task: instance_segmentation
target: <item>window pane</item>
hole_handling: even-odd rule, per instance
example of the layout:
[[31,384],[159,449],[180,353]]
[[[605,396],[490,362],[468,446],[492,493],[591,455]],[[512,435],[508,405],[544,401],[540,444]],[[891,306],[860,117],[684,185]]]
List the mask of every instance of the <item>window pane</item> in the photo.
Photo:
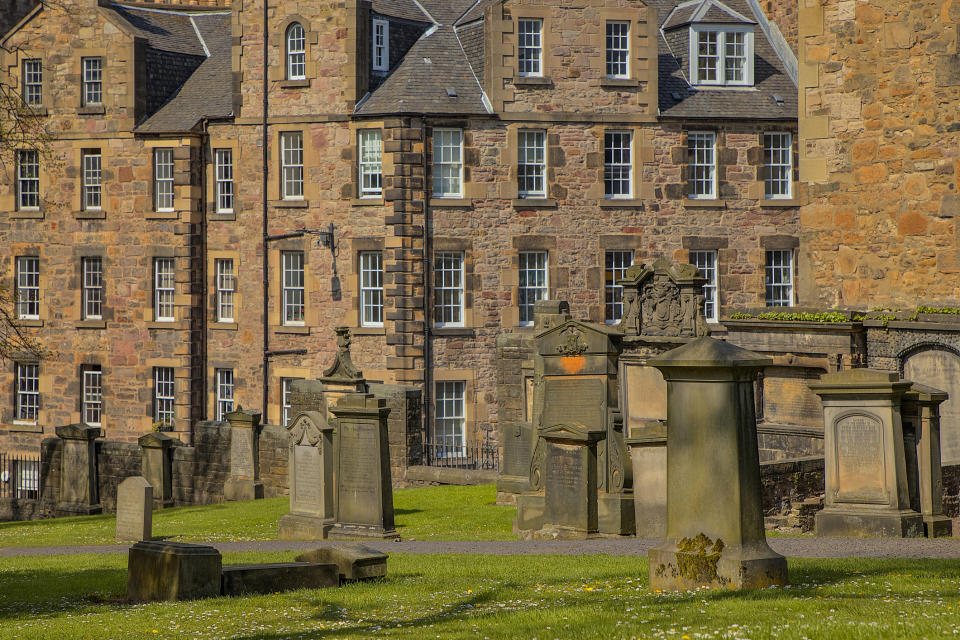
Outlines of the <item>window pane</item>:
[[542,20],[536,19],[524,19],[518,21],[518,72],[520,76],[542,76]]
[[234,275],[234,263],[233,259],[219,259],[215,260],[216,272],[217,312],[217,322],[234,322],[234,298],[236,285]]
[[35,256],[22,256],[17,258],[16,264],[17,302],[17,313],[19,319],[39,319],[40,294],[39,269],[39,258]]
[[389,22],[385,20],[373,20],[373,37],[372,41],[373,49],[373,70],[386,71],[389,67]]
[[725,81],[732,83],[741,83],[745,81],[747,60],[746,51],[746,34],[743,32],[731,32],[729,31],[724,33],[725,48],[724,53]]
[[793,306],[793,250],[772,250],[766,252],[766,306]]
[[38,59],[32,59],[23,61],[23,99],[26,105],[37,106],[42,104],[42,62]]
[[767,198],[790,198],[792,189],[792,135],[788,133],[765,133],[764,138],[764,144],[765,194]]
[[542,198],[546,197],[546,174],[545,145],[546,133],[542,131],[536,131],[520,130],[518,134],[518,194],[522,197],[533,197]]
[[604,170],[605,196],[609,198],[628,198],[632,196],[632,176],[633,172],[632,155],[632,134],[628,132],[605,132],[604,154],[605,160]]
[[175,277],[175,263],[173,258],[157,258],[154,263],[155,269],[155,321],[174,321]]
[[433,136],[433,191],[435,197],[462,197],[462,131],[458,129],[436,129]]
[[160,211],[174,211],[174,165],[172,149],[156,149],[154,153],[155,177],[154,185],[155,191],[155,210]]
[[216,207],[218,213],[228,213],[233,211],[234,186],[233,183],[233,162],[231,149],[217,149],[215,153],[216,188]]
[[98,104],[102,102],[102,58],[83,58],[83,105]]
[[383,326],[383,276],[382,253],[378,251],[360,252],[361,326]]
[[360,197],[379,197],[382,192],[382,139],[380,130],[365,130],[359,132],[359,147]]
[[539,251],[521,252],[519,256],[519,280],[518,293],[519,321],[521,325],[532,325],[534,318],[534,306],[536,301],[547,299],[548,294],[547,271],[547,252]]
[[154,372],[154,421],[165,426],[172,426],[175,418],[175,388],[174,369],[170,367],[155,367]]
[[291,402],[291,386],[293,381],[303,379],[301,378],[283,378],[281,382],[282,406],[281,426],[287,426],[292,417],[291,412],[292,407]]
[[218,369],[216,372],[216,392],[217,420],[220,421],[226,420],[226,415],[234,411],[234,382],[232,369]]
[[286,132],[281,134],[282,194],[283,199],[303,199],[303,141],[302,132]]
[[706,280],[703,286],[704,304],[704,315],[706,320],[714,322],[718,320],[718,287],[717,264],[717,252],[710,250],[705,251],[693,251],[690,255],[691,263],[695,265]]
[[629,77],[629,22],[607,22],[606,27],[606,76],[613,78],[624,78]]
[[17,181],[18,209],[24,209],[39,208],[39,152],[35,150],[20,150],[17,154],[17,165],[18,177]]
[[102,319],[103,284],[103,270],[102,259],[98,257],[82,258],[82,274],[83,318],[88,319]]
[[305,321],[305,296],[304,257],[303,252],[282,252],[283,324],[294,325],[303,325]]
[[715,133],[688,133],[688,172],[689,198],[715,198]]
[[83,169],[82,200],[83,208],[89,210],[96,210],[101,208],[102,157],[99,150],[92,150],[83,153]]
[[607,324],[618,324],[622,318],[623,312],[623,287],[618,284],[625,276],[627,269],[633,265],[633,251],[607,251],[605,255],[605,320]]
[[464,275],[463,270],[464,252],[440,252],[434,255],[434,321],[437,326],[463,326]]
[[466,383],[462,381],[444,381],[436,383],[435,392],[435,422],[434,426],[435,454],[439,457],[462,457],[466,455],[465,430],[465,391]]
[[306,42],[304,29],[299,23],[295,23],[289,27],[287,34],[287,78],[293,80],[300,80],[305,79],[306,75],[305,64],[305,56]]
[[100,368],[90,368],[83,369],[82,388],[83,420],[85,424],[98,427],[101,423],[102,393],[102,380]]
[[16,368],[16,384],[17,398],[16,421],[36,423],[38,419],[40,402],[39,381],[39,365],[34,363],[17,363]]

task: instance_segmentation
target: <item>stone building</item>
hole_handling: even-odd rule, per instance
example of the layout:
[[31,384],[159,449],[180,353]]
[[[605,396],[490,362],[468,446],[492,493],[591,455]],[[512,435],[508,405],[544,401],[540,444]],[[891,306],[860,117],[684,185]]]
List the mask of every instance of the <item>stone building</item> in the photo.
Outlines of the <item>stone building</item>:
[[55,138],[48,154],[19,150],[2,192],[3,282],[19,293],[21,322],[54,353],[48,360],[8,362],[0,374],[0,449],[33,448],[60,423],[100,423],[111,440],[129,440],[159,425],[189,442],[194,425],[237,405],[263,409],[270,424],[285,421],[290,380],[320,377],[333,356],[335,326],[351,326],[354,360],[369,380],[417,386],[424,391],[427,436],[448,456],[487,437],[498,423],[494,366],[497,334],[532,332],[532,303],[543,298],[568,300],[578,317],[615,324],[623,310],[617,281],[629,265],[664,257],[697,263],[708,277],[706,314],[714,320],[739,308],[795,304],[798,285],[794,256],[801,234],[796,171],[797,64],[789,45],[755,0],[589,0],[585,2],[514,0],[358,0],[263,4],[263,0],[145,3],[68,0],[68,9],[42,8],[6,34],[3,71]]

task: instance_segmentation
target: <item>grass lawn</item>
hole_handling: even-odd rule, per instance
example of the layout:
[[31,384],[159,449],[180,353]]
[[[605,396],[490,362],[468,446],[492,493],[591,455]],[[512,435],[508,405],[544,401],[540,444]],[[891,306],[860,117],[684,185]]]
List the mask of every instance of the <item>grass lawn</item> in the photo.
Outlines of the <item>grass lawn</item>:
[[[262,596],[130,606],[121,602],[125,587],[124,555],[5,558],[0,564],[0,637],[5,639],[114,638],[237,638],[270,640],[284,638],[489,638],[493,639],[672,638],[679,640],[702,638],[798,639],[805,638],[932,638],[960,631],[960,560],[790,560],[791,587],[743,593],[709,591],[661,594],[648,591],[646,559],[637,557],[585,556],[421,556],[397,554],[390,556],[388,578],[375,583],[353,584],[340,589],[306,590]],[[226,563],[290,560],[293,553],[226,554]]]
[[[461,540],[511,540],[517,538],[512,532],[512,521],[516,513],[515,508],[495,506],[496,490],[493,484],[476,486],[443,486],[394,490],[395,519],[398,531],[404,539]],[[188,542],[221,542],[277,539],[277,520],[288,511],[289,501],[286,497],[261,500],[159,510],[153,513],[153,533],[155,537]],[[115,544],[115,516],[111,515],[64,518],[30,522],[0,523],[0,547]]]

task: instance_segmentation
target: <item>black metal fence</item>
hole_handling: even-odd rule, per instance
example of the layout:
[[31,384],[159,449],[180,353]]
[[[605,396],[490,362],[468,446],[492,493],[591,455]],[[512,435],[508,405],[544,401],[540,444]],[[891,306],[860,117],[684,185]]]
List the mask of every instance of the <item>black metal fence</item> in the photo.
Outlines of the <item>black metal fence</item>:
[[496,443],[491,443],[488,439],[481,443],[471,444],[449,439],[443,439],[439,441],[428,440],[424,442],[424,464],[428,466],[472,470],[483,470],[499,472],[500,464],[498,447]]
[[40,456],[17,455],[0,453],[0,498],[39,499],[40,477]]

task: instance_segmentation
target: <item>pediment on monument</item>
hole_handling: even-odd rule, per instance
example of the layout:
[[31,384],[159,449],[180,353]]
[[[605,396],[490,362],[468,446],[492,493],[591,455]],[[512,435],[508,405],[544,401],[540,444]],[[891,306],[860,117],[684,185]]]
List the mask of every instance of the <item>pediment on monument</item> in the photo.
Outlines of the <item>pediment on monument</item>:
[[574,320],[569,320],[537,335],[538,353],[542,356],[576,356],[592,354],[604,354],[617,353],[617,349],[613,341],[620,338],[619,332],[613,327]]
[[601,440],[606,437],[606,430],[602,427],[589,427],[577,424],[558,424],[550,426],[542,427],[538,430],[540,436],[548,440],[567,440],[587,442],[591,442]]
[[704,279],[694,265],[675,262],[662,256],[650,264],[638,264],[627,269],[623,278],[617,283],[623,286],[637,286],[645,282],[653,276],[658,275],[664,276],[676,284],[694,283],[699,280],[698,284],[702,286]]
[[326,417],[323,413],[316,411],[306,411],[298,414],[291,420],[287,427],[291,445],[315,446],[322,437],[323,433],[332,431],[333,427],[329,425]]

